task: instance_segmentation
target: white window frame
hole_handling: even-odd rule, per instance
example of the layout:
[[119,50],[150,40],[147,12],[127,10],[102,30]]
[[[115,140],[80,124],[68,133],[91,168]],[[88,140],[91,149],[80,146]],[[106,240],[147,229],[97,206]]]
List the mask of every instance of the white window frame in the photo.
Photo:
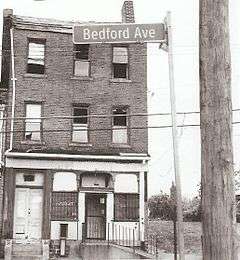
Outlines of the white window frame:
[[[74,76],[79,77],[90,77],[90,61],[89,57],[90,45],[88,44],[84,44],[87,45],[88,45],[88,53],[87,58],[78,58],[77,56],[78,52],[77,48],[78,44],[77,44],[75,45],[74,46],[74,67],[73,72]],[[82,68],[82,72],[84,71],[84,73],[78,73],[77,75],[76,71],[76,67],[78,66],[83,66]],[[80,44],[79,46],[81,46]]]
[[[112,67],[113,73],[112,71],[113,78],[118,79],[129,79],[129,51],[128,46],[113,46],[112,51]],[[124,65],[126,69],[126,77],[116,77],[114,71],[116,66],[118,66],[119,65]],[[118,52],[120,54],[115,54]],[[124,55],[121,55],[121,51],[122,53]],[[116,56],[120,55],[119,56],[119,57]],[[125,51],[125,56],[124,54]]]
[[[112,143],[117,144],[128,144],[129,142],[129,138],[128,127],[129,123],[128,116],[127,116],[129,112],[129,108],[125,107],[114,107],[112,110],[112,116],[113,114],[112,123]],[[114,110],[116,110],[117,109],[121,109],[126,110],[126,115],[125,113],[126,121],[126,125],[124,126],[118,125],[114,125]]]
[[[27,67],[27,73],[34,74],[41,74],[39,75],[45,74],[45,58],[46,40],[44,39],[37,39],[29,38],[28,41],[28,48]],[[29,67],[31,63],[33,66],[33,64],[42,66],[43,68],[42,67],[43,72],[41,73],[36,72],[32,71],[29,71]],[[42,50],[40,49],[39,48],[39,52],[37,52],[37,45],[39,45],[38,49],[41,45],[42,46]],[[31,46],[31,45],[33,45],[32,49]],[[33,62],[30,62],[31,61]]]
[[[25,133],[24,131],[25,140],[37,141],[41,141],[42,137],[42,122],[41,118],[42,114],[42,104],[40,103],[26,103],[25,106],[25,113],[26,117],[25,122]],[[32,114],[30,113],[32,112],[30,108],[30,106],[34,107],[38,107],[40,112],[38,115]],[[29,134],[31,138],[27,138],[27,137]],[[38,132],[33,132],[35,131],[40,131]],[[37,127],[36,126],[36,125],[40,125]],[[34,127],[32,126],[35,125]],[[35,130],[36,127],[37,129]],[[33,127],[33,131],[32,129]]]
[[[77,143],[88,143],[89,141],[89,137],[88,128],[89,120],[90,119],[86,118],[87,122],[86,124],[80,123],[75,123],[73,117],[72,124],[72,142]],[[86,109],[87,111],[87,117],[89,114],[89,108],[86,106],[73,106],[73,116],[74,114],[74,110],[77,109]]]

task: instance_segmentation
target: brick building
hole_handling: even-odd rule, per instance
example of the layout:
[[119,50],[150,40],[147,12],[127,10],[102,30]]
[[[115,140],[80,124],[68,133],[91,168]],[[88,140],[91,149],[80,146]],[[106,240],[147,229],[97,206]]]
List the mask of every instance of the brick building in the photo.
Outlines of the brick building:
[[[60,21],[48,19],[25,17],[14,15],[12,10],[6,8],[3,15],[2,65],[1,92],[8,94],[4,102],[6,106],[5,116],[15,120],[6,120],[4,128],[6,132],[4,150],[5,154],[3,171],[4,183],[2,237],[10,243],[38,243],[51,241],[57,245],[60,237],[66,237],[68,243],[84,239],[112,240],[118,234],[121,240],[125,240],[124,229],[135,229],[135,238],[138,245],[144,243],[144,224],[146,220],[147,180],[148,145],[147,126],[147,117],[135,115],[147,113],[146,44],[139,43],[123,44],[92,44],[74,45],[72,40],[73,22]],[[125,1],[122,10],[122,22],[135,22],[132,1]]]

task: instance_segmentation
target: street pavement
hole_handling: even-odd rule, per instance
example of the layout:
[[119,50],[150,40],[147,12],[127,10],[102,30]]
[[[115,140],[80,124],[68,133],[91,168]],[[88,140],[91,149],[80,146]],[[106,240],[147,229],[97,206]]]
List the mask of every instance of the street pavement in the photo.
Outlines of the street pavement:
[[[69,260],[133,260],[146,259],[144,260],[151,259],[156,259],[156,258],[157,257],[148,255],[142,256],[144,255],[140,255],[140,251],[137,250],[135,255],[132,250],[133,249],[124,249],[119,247],[113,246],[108,247],[107,245],[86,245],[82,247],[81,246],[80,251],[75,249],[75,253],[71,256],[70,256],[64,259]],[[170,254],[160,253],[157,259],[159,260],[174,260],[174,258],[173,254]],[[185,260],[202,260],[202,256],[190,255],[186,255]],[[63,258],[58,258],[58,260],[63,260]]]

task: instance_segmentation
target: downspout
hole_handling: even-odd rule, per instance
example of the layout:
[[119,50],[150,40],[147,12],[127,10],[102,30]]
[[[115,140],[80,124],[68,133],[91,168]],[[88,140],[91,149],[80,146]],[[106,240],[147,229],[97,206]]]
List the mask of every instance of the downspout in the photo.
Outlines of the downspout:
[[[10,146],[8,150],[6,150],[4,158],[4,170],[5,172],[6,166],[6,153],[11,151],[13,147],[13,130],[15,111],[15,100],[16,92],[15,88],[16,86],[15,69],[14,54],[13,35],[13,28],[10,29],[11,50],[11,61],[12,79],[11,77],[13,89],[12,92],[12,99],[11,114],[10,139]],[[8,203],[8,198],[5,194],[5,185],[3,185],[3,195],[4,193],[3,200],[3,211],[2,215],[3,219],[2,224],[2,235],[4,231],[4,223],[8,216],[7,217],[7,212],[5,209],[5,208]],[[5,174],[4,172],[3,176],[4,177],[3,182],[5,182]],[[5,121],[6,126],[7,125],[7,121]]]
[[13,147],[13,136],[14,124],[15,108],[15,104],[16,90],[16,86],[15,69],[14,52],[13,35],[13,28],[10,29],[11,47],[11,61],[12,79],[11,77],[12,83],[12,88],[13,86],[12,93],[12,98],[11,115],[11,119],[10,136],[10,146],[6,153],[11,151]]

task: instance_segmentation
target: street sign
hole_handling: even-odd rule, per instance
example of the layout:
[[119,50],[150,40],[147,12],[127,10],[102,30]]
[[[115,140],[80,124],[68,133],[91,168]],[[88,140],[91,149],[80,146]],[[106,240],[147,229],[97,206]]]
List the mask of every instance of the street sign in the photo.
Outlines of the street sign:
[[164,41],[166,37],[165,34],[165,27],[163,23],[156,24],[119,24],[83,25],[77,25],[73,27],[73,43],[76,44],[104,43],[120,43],[143,42],[160,42]]

